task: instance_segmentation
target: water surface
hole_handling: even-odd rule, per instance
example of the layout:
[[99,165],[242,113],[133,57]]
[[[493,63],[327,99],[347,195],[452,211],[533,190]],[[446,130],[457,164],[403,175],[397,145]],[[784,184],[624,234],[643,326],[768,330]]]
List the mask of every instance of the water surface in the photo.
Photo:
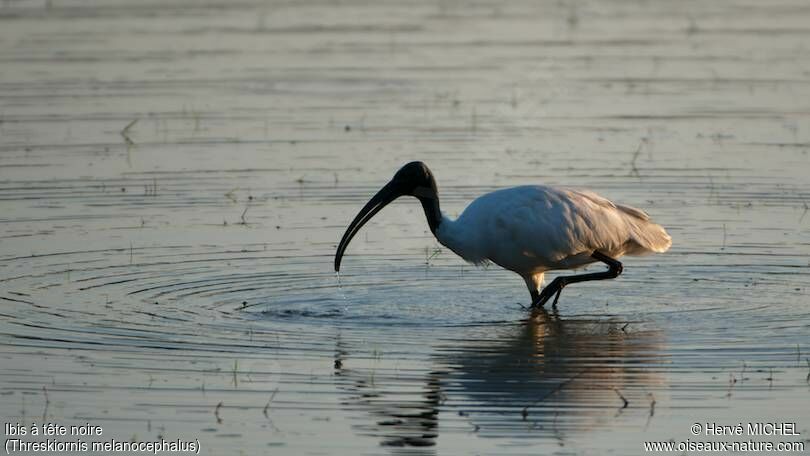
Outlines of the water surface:
[[[446,454],[640,454],[643,440],[687,440],[693,422],[796,421],[803,440],[810,436],[808,313],[810,146],[810,7],[803,2],[615,2],[245,2],[220,4],[174,1],[157,5],[127,1],[88,3],[17,1],[0,4],[0,408],[5,422],[100,423],[107,436],[123,440],[200,439],[203,454]],[[403,162],[427,161],[438,180],[443,210],[455,216],[477,195],[503,186],[538,183],[590,188],[616,201],[645,208],[674,238],[673,250],[664,255],[627,259],[621,279],[566,287],[557,312],[527,314],[524,282],[511,272],[467,265],[432,239],[417,202],[403,199],[385,209],[353,240],[338,278],[331,269],[336,243],[353,215]]]

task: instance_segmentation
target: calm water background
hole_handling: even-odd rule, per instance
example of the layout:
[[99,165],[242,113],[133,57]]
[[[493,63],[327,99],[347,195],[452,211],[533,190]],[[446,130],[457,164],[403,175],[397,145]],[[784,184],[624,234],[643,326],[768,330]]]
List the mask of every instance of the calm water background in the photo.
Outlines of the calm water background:
[[[0,412],[4,422],[95,423],[118,440],[200,439],[203,454],[298,454],[641,453],[643,440],[687,440],[692,422],[796,421],[803,441],[810,437],[809,286],[810,262],[810,4],[803,1],[486,1],[134,2],[4,1],[0,4]],[[359,234],[346,255],[339,281],[332,270],[334,248],[350,218],[403,162],[425,160],[437,176],[444,211],[454,216],[483,191],[535,182],[588,188],[617,201],[645,208],[670,231],[675,245],[666,255],[628,259],[620,280],[571,286],[561,297],[559,314],[527,319],[528,295],[520,277],[497,268],[475,269],[440,247],[430,234],[417,202],[403,199],[385,210]]]

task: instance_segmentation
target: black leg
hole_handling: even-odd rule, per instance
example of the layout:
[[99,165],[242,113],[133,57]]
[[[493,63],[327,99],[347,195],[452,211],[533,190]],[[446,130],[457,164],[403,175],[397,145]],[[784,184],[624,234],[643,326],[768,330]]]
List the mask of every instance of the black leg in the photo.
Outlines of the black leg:
[[532,296],[533,300],[532,307],[542,307],[553,295],[555,298],[552,305],[555,307],[563,288],[568,285],[574,283],[595,280],[613,279],[619,276],[623,270],[622,264],[618,261],[595,250],[592,257],[608,265],[609,269],[603,272],[583,274],[579,275],[565,276],[556,277],[549,285],[545,287],[536,299],[534,295]]

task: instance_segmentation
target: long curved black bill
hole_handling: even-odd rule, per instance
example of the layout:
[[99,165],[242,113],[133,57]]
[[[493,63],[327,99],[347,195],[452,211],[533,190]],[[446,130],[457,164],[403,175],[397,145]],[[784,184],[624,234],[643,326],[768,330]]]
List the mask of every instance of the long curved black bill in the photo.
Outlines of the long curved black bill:
[[346,248],[351,240],[364,224],[385,206],[403,194],[396,189],[396,185],[392,182],[389,182],[363,207],[348,227],[341,240],[336,253],[334,265],[335,271],[339,271],[342,257]]

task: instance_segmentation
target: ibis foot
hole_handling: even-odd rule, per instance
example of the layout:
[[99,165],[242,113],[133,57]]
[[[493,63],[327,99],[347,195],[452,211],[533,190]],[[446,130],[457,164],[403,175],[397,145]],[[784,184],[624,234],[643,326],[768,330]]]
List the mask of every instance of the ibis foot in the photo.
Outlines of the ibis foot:
[[534,308],[543,307],[547,301],[553,297],[555,298],[552,304],[555,308],[562,290],[568,283],[566,279],[574,276],[561,276],[556,278],[538,294],[537,299],[534,299],[531,307]]

